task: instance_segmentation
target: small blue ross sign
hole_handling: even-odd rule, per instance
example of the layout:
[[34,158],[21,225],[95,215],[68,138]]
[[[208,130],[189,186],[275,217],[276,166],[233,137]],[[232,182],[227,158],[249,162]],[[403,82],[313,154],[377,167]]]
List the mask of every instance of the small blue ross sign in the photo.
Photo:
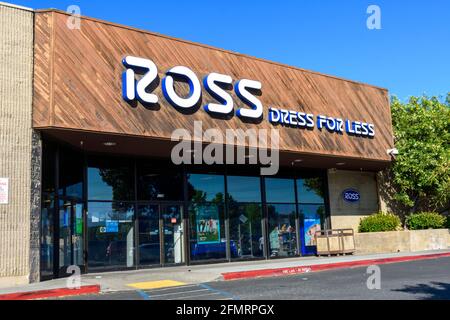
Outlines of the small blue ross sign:
[[357,190],[353,189],[348,189],[343,192],[343,197],[344,201],[351,203],[355,203],[360,201],[361,197],[360,194]]

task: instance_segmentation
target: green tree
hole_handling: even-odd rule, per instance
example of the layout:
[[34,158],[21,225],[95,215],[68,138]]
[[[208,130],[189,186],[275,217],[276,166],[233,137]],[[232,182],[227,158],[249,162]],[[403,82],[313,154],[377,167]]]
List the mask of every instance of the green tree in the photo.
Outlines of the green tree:
[[437,210],[447,207],[450,202],[450,92],[445,102],[436,97],[429,98],[425,96],[421,97],[411,97],[407,103],[400,102],[397,98],[393,98],[391,103],[395,141],[395,146],[399,150],[399,154],[396,158],[391,169],[395,188],[398,193],[393,197],[412,212],[420,210]]

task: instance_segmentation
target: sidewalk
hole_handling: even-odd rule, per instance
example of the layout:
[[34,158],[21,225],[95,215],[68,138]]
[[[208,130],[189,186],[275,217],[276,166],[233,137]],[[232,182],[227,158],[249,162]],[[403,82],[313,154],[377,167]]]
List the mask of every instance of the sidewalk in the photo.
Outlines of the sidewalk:
[[[82,286],[89,291],[97,286],[97,291],[103,292],[158,288],[219,281],[250,278],[265,276],[283,276],[295,274],[328,270],[342,268],[349,268],[374,264],[381,264],[415,260],[432,259],[446,256],[450,257],[450,250],[441,250],[422,252],[367,255],[328,257],[306,257],[277,260],[227,263],[193,266],[186,266],[139,270],[82,275]],[[0,289],[0,300],[2,295],[14,293],[31,293],[44,290],[64,289],[60,295],[67,295],[66,283],[68,279],[57,279],[49,281],[14,288]],[[71,290],[76,294],[83,294],[83,291]]]

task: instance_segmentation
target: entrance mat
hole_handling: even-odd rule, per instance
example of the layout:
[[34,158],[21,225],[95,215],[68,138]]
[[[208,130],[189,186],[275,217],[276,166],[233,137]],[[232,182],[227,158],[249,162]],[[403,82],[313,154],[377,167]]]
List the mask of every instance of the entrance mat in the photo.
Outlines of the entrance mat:
[[127,286],[142,290],[155,289],[171,287],[183,286],[187,284],[182,282],[171,280],[161,280],[159,281],[141,282],[137,283],[127,284]]

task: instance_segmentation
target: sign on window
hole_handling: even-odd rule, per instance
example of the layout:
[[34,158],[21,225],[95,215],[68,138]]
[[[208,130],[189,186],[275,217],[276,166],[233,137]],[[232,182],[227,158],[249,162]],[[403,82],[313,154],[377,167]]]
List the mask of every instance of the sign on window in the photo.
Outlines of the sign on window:
[[8,204],[9,200],[9,179],[7,178],[0,178],[0,205],[3,204]]

